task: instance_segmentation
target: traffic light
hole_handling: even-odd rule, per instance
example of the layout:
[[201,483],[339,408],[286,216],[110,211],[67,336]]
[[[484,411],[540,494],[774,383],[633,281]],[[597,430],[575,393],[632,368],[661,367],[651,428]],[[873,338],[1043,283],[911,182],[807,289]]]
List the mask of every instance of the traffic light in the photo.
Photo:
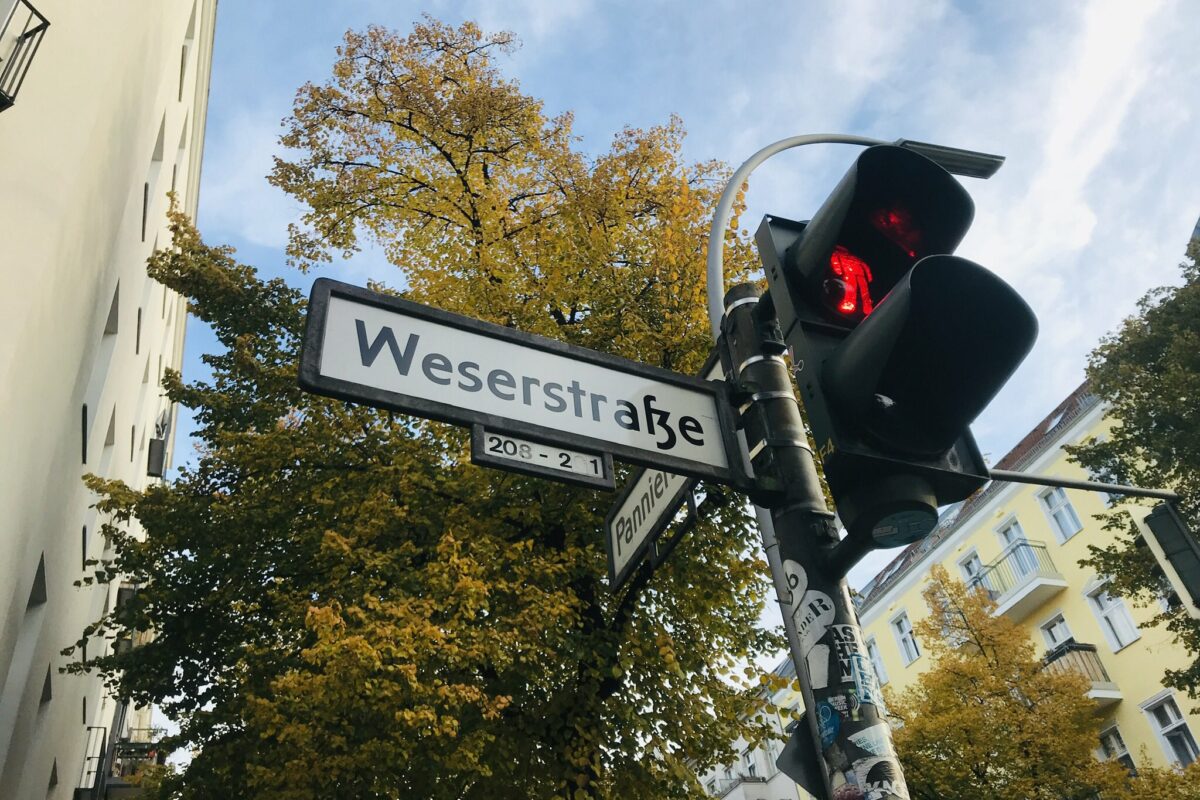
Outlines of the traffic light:
[[1146,528],[1157,544],[1155,555],[1161,567],[1163,560],[1172,567],[1183,595],[1180,599],[1185,602],[1188,614],[1194,618],[1200,619],[1200,544],[1190,532],[1180,516],[1169,503],[1162,503],[1155,507],[1144,520]]
[[875,546],[899,546],[926,536],[936,523],[938,506],[965,499],[987,481],[988,472],[968,427],[1031,350],[1038,325],[1030,308],[1004,281],[976,263],[951,255],[972,223],[973,203],[965,190],[949,173],[922,155],[893,145],[865,149],[809,223],[766,217],[757,234],[758,247],[784,338],[791,351],[806,414],[839,514],[851,536]]

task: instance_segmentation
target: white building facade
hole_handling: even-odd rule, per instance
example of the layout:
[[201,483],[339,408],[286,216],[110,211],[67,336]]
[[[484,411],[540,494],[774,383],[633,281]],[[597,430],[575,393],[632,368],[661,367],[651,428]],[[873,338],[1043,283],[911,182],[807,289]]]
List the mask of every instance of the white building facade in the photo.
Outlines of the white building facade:
[[[81,478],[88,472],[143,487],[170,462],[175,413],[161,391],[163,370],[182,367],[185,300],[146,277],[145,263],[156,247],[168,247],[167,192],[174,189],[182,209],[194,216],[197,205],[217,0],[0,0],[0,88],[0,270],[4,283],[0,306],[0,523],[0,799],[100,797],[100,773],[110,773],[114,745],[147,717],[106,695],[98,678],[63,675],[64,649],[119,598],[120,585],[74,586],[90,569],[85,562],[106,557],[99,518]],[[114,643],[96,639],[87,644],[97,654]],[[41,26],[36,43],[28,32]],[[20,70],[23,80],[5,79]]]

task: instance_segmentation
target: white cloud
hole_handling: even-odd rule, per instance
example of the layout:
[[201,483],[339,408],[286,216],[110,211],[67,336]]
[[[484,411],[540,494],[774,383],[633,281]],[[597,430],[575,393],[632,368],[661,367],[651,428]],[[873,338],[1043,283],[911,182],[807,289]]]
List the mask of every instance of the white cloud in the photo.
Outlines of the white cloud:
[[302,208],[282,192],[266,182],[265,177],[273,167],[273,156],[281,152],[278,140],[282,111],[265,108],[253,111],[243,108],[233,113],[226,112],[207,132],[202,190],[202,213],[199,221],[206,235],[215,241],[237,239],[272,248],[281,248],[286,244],[288,223],[300,219]]

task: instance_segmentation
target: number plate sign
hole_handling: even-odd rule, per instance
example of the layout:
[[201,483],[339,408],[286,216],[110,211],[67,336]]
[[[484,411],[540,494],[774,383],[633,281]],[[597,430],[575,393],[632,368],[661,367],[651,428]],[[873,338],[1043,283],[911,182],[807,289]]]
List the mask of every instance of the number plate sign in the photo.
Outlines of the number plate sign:
[[586,452],[558,445],[547,445],[525,438],[488,430],[479,424],[472,427],[472,442],[471,459],[473,463],[560,481],[609,490],[614,489],[613,464],[611,454]]
[[451,313],[324,278],[313,285],[302,347],[299,383],[306,391],[462,425],[482,425],[489,431],[587,453],[608,453],[621,460],[727,484],[742,485],[746,480],[739,457],[731,460],[726,453],[738,454],[733,413],[719,384]]

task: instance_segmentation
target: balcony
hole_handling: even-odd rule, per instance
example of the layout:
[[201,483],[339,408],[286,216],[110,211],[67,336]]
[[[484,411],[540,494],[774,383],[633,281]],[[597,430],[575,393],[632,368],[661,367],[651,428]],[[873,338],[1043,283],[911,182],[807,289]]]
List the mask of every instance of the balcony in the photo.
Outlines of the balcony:
[[0,112],[12,106],[43,37],[50,24],[27,0],[16,0],[6,16],[0,24]]
[[995,614],[1005,614],[1015,621],[1022,621],[1038,607],[1067,586],[1067,582],[1054,566],[1044,543],[1024,540],[1020,540],[1009,546],[997,559],[986,566],[968,584],[968,588],[984,590],[997,605]]
[[1046,654],[1043,659],[1045,669],[1057,673],[1073,672],[1082,675],[1091,682],[1091,687],[1086,695],[1095,701],[1101,709],[1106,709],[1123,699],[1121,693],[1116,684],[1112,682],[1099,656],[1095,645],[1067,641]]
[[723,800],[767,800],[766,789],[767,779],[763,777],[746,775],[739,775],[733,778],[721,780],[717,782],[714,796]]
[[[74,793],[74,800],[114,800],[141,796],[145,791],[138,785],[139,777],[147,769],[164,764],[166,752],[154,741],[162,731],[150,728],[136,728],[127,726],[128,703],[120,703],[115,711],[111,727],[87,726],[88,743],[81,777]],[[110,731],[120,732],[110,736]]]

